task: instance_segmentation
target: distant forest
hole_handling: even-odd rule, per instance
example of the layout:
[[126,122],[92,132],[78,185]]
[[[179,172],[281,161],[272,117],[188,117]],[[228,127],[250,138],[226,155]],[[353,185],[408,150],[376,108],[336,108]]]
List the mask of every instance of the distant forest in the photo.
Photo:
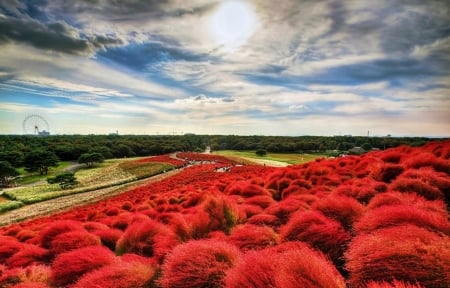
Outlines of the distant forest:
[[177,151],[192,151],[203,152],[208,145],[213,150],[252,150],[263,149],[269,152],[296,153],[333,153],[347,151],[354,147],[361,147],[367,151],[374,149],[385,149],[405,144],[413,146],[420,146],[431,140],[443,140],[418,137],[406,137],[402,138],[390,137],[334,136],[335,137],[307,136],[290,137],[286,136],[271,136],[201,135],[187,134],[185,135],[166,136],[146,135],[59,135],[40,137],[36,136],[6,135],[0,135],[0,161],[7,161],[16,167],[20,167],[26,155],[32,151],[39,150],[45,150],[53,152],[61,161],[76,161],[81,154],[97,152],[102,154],[105,159],[166,154]]

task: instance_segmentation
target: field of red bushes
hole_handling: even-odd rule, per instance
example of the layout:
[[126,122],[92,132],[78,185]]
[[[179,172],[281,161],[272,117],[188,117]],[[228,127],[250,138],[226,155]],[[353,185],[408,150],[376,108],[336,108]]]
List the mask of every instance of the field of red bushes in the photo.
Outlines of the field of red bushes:
[[181,157],[212,163],[188,167],[178,174],[162,181],[132,189],[116,197],[62,213],[0,228],[0,287],[28,288],[67,287],[137,288],[142,287],[293,287],[367,287],[374,288],[397,287],[450,287],[450,234],[449,213],[450,183],[450,142],[434,142],[418,148],[404,146],[384,151],[373,152],[360,156],[350,156],[327,160],[323,159],[302,165],[277,168],[258,166],[234,166],[226,173],[216,168],[231,165],[213,157],[190,153]]

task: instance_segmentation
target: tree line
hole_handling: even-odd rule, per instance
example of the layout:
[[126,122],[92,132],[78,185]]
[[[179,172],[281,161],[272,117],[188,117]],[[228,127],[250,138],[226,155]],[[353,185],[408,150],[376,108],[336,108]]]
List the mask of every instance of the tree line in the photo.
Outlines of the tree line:
[[405,144],[413,146],[419,146],[431,140],[437,140],[421,137],[382,137],[340,136],[327,137],[317,136],[300,136],[296,137],[280,136],[266,136],[210,135],[201,135],[188,134],[175,136],[165,135],[56,135],[40,137],[26,135],[0,135],[0,181],[5,182],[5,174],[12,176],[18,175],[13,172],[14,168],[22,167],[31,172],[38,172],[42,175],[47,174],[48,168],[54,166],[60,161],[77,161],[91,167],[95,162],[100,162],[104,159],[143,156],[157,155],[180,151],[204,151],[208,145],[213,150],[256,150],[261,149],[269,152],[302,153],[323,153],[331,151],[347,151],[356,146],[362,147],[367,151],[374,148],[385,149]]

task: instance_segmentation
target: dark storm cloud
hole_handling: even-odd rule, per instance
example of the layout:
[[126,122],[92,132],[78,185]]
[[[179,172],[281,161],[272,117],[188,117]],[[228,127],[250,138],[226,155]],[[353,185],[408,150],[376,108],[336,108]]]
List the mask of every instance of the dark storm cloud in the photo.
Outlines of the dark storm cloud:
[[79,34],[76,29],[63,22],[57,22],[48,24],[44,24],[34,20],[27,20],[12,18],[0,18],[0,43],[14,42],[25,43],[40,49],[49,50],[73,54],[87,54],[92,52],[93,48],[103,48],[108,45],[116,45],[122,42],[118,39],[102,36],[84,37],[83,39]]

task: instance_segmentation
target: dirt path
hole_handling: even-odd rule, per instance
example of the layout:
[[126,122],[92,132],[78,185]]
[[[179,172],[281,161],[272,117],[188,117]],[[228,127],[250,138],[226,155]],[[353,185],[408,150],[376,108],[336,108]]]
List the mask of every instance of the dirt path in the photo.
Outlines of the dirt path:
[[172,176],[180,172],[183,169],[177,169],[145,179],[117,186],[67,196],[27,205],[23,207],[0,214],[0,226],[5,226],[17,222],[64,211],[79,206],[99,201],[122,193],[126,191],[130,188],[159,181]]
[[264,165],[274,167],[285,167],[290,165],[289,163],[278,161],[266,159],[261,159],[245,157],[239,157],[246,160],[257,163],[261,165]]

